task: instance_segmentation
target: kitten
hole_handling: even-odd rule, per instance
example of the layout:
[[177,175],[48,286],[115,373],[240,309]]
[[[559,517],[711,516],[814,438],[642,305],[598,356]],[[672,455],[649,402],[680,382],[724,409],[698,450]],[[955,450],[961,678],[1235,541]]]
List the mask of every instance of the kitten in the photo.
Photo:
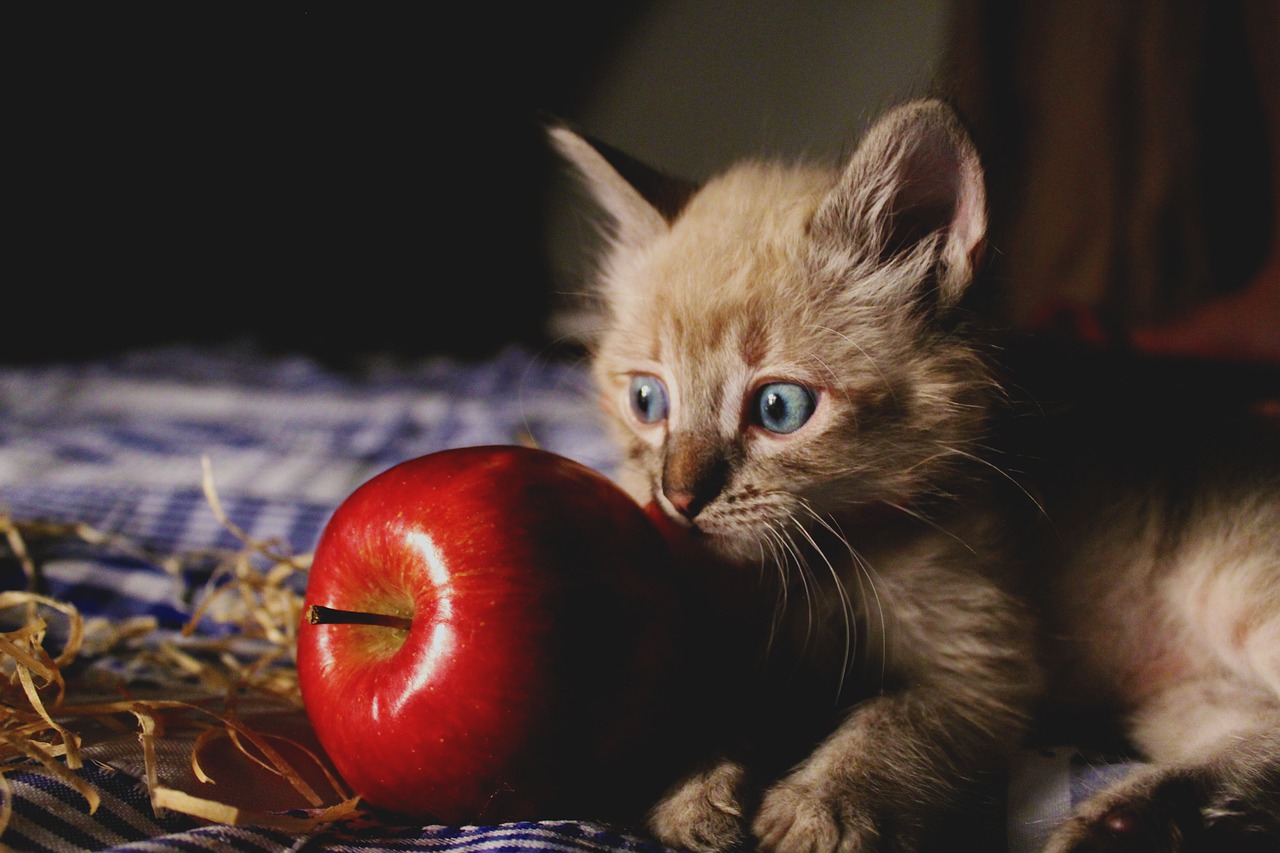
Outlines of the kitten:
[[[1024,730],[1038,683],[1030,616],[1010,587],[1014,575],[982,446],[997,389],[958,311],[985,234],[984,190],[976,153],[952,114],[939,104],[917,103],[894,111],[873,128],[843,171],[744,162],[700,188],[654,182],[633,162],[559,127],[553,135],[616,225],[601,277],[608,323],[596,345],[594,369],[624,452],[620,480],[643,503],[653,499],[722,558],[744,564],[740,584],[758,583],[749,566],[763,564],[765,615],[770,624],[769,662],[786,689],[769,684],[744,703],[744,737],[675,788],[652,812],[651,829],[667,843],[698,850],[727,849],[752,833],[766,849],[873,849],[878,839],[908,849],[947,812],[966,806],[985,775],[997,773]],[[814,727],[832,726],[814,749]]]
[[[1139,719],[1139,741],[1158,757],[1185,689],[1232,701],[1247,694],[1249,712],[1216,720],[1224,739],[1253,726],[1263,733],[1239,748],[1203,749],[1091,803],[1054,843],[1064,851],[1102,831],[1136,839],[1166,781],[1194,778],[1211,815],[1242,812],[1251,820],[1276,804],[1231,774],[1243,766],[1264,783],[1275,778],[1280,682],[1276,480],[1256,484],[1252,517],[1231,530],[1253,540],[1236,545],[1224,530],[1210,542],[1157,535],[1138,517],[1099,539],[1111,545],[1150,543],[1164,557],[1187,551],[1192,581],[1167,568],[1174,613],[1153,610],[1129,620],[1135,588],[1153,585],[1153,556],[1132,553],[1101,564],[1085,537],[1102,528],[1093,518],[1072,533],[1080,556],[1066,555],[1038,503],[1000,468],[1006,460],[989,450],[1005,400],[981,334],[963,305],[985,238],[985,196],[978,154],[952,111],[938,101],[919,101],[892,110],[872,127],[842,170],[745,161],[701,186],[667,179],[603,144],[556,125],[551,138],[582,176],[612,225],[598,283],[604,324],[594,346],[594,372],[621,449],[620,481],[642,503],[653,501],[717,557],[741,568],[726,595],[746,593],[757,602],[764,664],[708,760],[671,788],[650,814],[651,831],[668,845],[716,851],[750,842],[767,851],[916,850],[944,831],[950,819],[984,804],[1045,696],[1043,661],[1083,662],[1073,682],[1087,696],[1102,678],[1119,695],[1132,680],[1157,686]],[[1110,633],[1198,618],[1207,595],[1215,629],[1195,634],[1196,642],[1234,654],[1230,661],[1192,662],[1179,651],[1191,629],[1130,668],[1116,663],[1116,635],[1093,632],[1095,610]],[[1218,581],[1209,548],[1236,548],[1236,567]],[[1047,616],[1038,640],[1036,611],[1048,604],[1066,605]],[[1044,576],[1052,595],[1033,595],[1027,580]],[[1067,639],[1068,656],[1042,644],[1048,635]]]

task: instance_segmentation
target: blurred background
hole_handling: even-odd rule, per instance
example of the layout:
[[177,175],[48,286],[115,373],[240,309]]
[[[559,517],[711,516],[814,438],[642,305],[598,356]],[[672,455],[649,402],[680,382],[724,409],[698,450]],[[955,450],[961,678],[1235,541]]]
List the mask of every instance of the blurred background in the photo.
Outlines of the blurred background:
[[6,184],[11,216],[0,360],[70,359],[169,341],[252,340],[340,363],[365,353],[483,357],[514,341],[541,348],[561,330],[557,294],[579,290],[592,225],[573,212],[573,190],[543,141],[538,116],[556,115],[663,169],[696,180],[745,155],[838,159],[875,115],[902,98],[942,92],[959,104],[987,159],[994,212],[989,292],[1011,323],[1032,326],[1063,313],[1111,325],[1165,322],[1209,299],[1246,290],[1264,268],[1275,240],[1274,129],[1264,107],[1275,80],[1276,6],[1261,0],[1049,4],[984,0],[816,0],[800,3],[624,0],[614,3],[366,9],[75,10],[9,23],[15,53]]

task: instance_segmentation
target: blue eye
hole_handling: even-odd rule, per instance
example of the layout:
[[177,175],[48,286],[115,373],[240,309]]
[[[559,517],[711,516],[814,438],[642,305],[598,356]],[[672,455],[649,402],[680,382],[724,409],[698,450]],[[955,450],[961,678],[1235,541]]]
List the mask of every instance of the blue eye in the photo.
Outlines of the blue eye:
[[773,433],[786,434],[796,431],[808,421],[816,409],[817,397],[812,390],[797,384],[780,382],[763,385],[756,394],[754,416],[758,424]]
[[644,374],[633,376],[630,383],[629,394],[632,413],[643,424],[653,424],[665,420],[669,413],[669,401],[667,391],[662,381],[655,376]]

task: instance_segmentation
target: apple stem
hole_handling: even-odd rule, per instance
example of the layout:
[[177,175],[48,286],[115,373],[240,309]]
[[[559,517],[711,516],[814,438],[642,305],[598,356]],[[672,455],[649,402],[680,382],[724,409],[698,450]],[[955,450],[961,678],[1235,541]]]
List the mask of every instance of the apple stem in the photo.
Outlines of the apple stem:
[[381,626],[408,630],[412,624],[412,618],[387,614],[347,610],[332,608],[322,605],[310,605],[307,611],[307,621],[311,624],[357,624]]

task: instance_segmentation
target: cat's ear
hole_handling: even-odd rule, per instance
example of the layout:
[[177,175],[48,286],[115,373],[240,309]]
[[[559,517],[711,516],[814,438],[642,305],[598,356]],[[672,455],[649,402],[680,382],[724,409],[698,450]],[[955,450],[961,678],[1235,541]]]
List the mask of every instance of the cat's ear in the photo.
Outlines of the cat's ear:
[[930,276],[938,306],[945,309],[956,305],[974,276],[985,243],[986,219],[984,179],[977,151],[954,111],[940,100],[921,100],[898,106],[876,122],[862,140],[836,186],[822,202],[811,223],[811,233],[818,239],[856,250],[867,260],[882,263],[930,251]]
[[605,213],[614,221],[614,238],[619,244],[629,247],[642,247],[667,230],[697,189],[696,184],[660,172],[613,147],[575,131],[559,122],[548,124],[547,131],[556,149],[580,173],[587,188]]

